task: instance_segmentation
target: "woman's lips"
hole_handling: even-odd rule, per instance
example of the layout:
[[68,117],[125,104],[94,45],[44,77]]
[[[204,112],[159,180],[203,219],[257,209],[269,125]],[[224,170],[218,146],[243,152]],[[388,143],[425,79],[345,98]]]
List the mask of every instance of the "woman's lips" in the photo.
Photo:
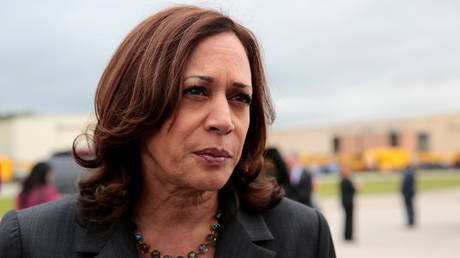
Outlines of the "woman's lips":
[[207,148],[201,150],[194,153],[195,154],[208,164],[211,165],[215,166],[224,165],[227,161],[228,160],[232,158],[232,157],[226,150],[214,148]]

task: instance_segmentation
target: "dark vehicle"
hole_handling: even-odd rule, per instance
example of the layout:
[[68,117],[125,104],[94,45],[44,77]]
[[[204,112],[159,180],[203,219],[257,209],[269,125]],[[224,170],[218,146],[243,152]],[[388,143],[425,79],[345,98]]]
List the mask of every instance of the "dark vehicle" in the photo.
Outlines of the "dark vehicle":
[[77,183],[78,181],[85,171],[85,170],[76,163],[71,152],[60,152],[55,154],[47,161],[52,168],[53,173],[54,177],[54,184],[58,190],[62,194],[69,194],[77,192]]

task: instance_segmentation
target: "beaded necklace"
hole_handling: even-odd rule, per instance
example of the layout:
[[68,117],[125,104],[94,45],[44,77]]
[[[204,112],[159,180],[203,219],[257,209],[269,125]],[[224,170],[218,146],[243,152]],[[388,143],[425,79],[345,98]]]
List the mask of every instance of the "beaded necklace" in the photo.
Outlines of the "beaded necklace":
[[[198,250],[193,251],[193,250],[189,252],[186,256],[176,256],[176,258],[197,258],[201,254],[206,254],[209,250],[209,246],[215,246],[217,241],[218,233],[221,226],[219,222],[222,216],[222,212],[218,211],[215,216],[218,222],[211,224],[210,229],[210,234],[207,235],[205,239],[205,243],[200,244],[197,249]],[[173,258],[173,256],[166,254],[162,255],[160,251],[155,249],[151,250],[149,245],[143,241],[143,237],[141,233],[136,232],[134,235],[137,245],[138,252],[142,255],[149,253],[152,258]]]

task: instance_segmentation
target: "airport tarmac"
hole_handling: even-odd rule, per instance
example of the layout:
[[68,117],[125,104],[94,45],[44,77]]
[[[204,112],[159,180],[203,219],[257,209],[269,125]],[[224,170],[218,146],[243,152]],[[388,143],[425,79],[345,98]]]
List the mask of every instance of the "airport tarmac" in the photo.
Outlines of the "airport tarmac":
[[400,195],[395,194],[356,196],[355,241],[350,243],[343,240],[343,216],[339,201],[335,198],[321,200],[321,208],[329,222],[335,245],[337,257],[342,258],[454,258],[460,257],[460,188],[450,188],[452,189],[434,190],[426,191],[417,195],[416,206],[417,224],[415,228],[406,227],[402,200]]

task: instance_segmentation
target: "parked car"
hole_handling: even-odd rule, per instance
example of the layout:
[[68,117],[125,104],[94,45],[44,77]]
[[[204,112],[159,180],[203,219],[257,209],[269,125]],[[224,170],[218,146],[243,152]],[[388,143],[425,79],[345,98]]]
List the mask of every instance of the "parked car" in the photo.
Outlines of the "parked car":
[[80,177],[84,176],[85,170],[76,163],[71,152],[60,152],[52,155],[52,156],[48,161],[53,171],[54,179],[54,183],[56,187],[61,194],[69,194],[77,192],[77,184]]

